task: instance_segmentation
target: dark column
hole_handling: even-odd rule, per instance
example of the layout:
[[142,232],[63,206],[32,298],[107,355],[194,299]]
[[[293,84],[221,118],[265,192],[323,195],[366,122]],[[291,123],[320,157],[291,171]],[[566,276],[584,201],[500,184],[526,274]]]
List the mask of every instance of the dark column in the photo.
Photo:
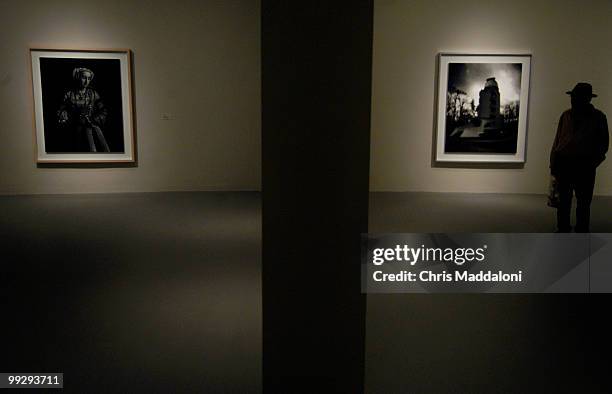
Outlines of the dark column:
[[365,296],[360,293],[360,233],[367,232],[373,0],[289,2],[278,0],[262,0],[263,215],[263,377],[265,393],[324,392],[359,393],[363,391]]

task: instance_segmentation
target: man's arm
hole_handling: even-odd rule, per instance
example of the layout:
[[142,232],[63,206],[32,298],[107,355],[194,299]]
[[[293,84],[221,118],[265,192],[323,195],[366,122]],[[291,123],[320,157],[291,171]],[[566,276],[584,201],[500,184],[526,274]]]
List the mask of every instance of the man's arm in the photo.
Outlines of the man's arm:
[[556,135],[551,149],[550,156],[550,164],[549,166],[551,170],[551,174],[555,175],[556,169],[556,162],[557,152],[559,144],[560,136],[562,132],[562,126],[564,119],[564,114],[562,114],[559,120]]
[[601,142],[602,154],[605,156],[609,148],[609,131],[607,121],[607,119],[605,115],[603,115],[602,123],[601,138]]
[[594,167],[598,166],[605,160],[607,152],[609,148],[609,134],[606,115],[601,112],[599,112],[600,117],[599,117],[596,129],[593,161]]

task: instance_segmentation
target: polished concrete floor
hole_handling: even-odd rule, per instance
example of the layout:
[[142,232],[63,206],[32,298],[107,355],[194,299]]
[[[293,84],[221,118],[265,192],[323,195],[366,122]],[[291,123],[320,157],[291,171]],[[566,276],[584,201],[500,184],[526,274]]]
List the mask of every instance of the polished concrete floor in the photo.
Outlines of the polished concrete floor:
[[[385,294],[372,294],[367,296],[366,329],[366,363],[365,382],[367,394],[433,393],[448,392],[462,393],[611,392],[608,372],[595,363],[600,351],[605,354],[610,347],[610,336],[605,321],[611,298],[606,294]],[[546,196],[535,195],[410,193],[372,193],[370,200],[369,233],[416,232],[552,232],[555,228],[555,210],[546,206]],[[612,232],[612,197],[595,197],[592,206],[591,232]]]
[[0,275],[1,339],[0,372],[64,372],[66,392],[89,393],[186,393],[258,393],[261,389],[261,223],[259,193],[148,193],[143,194],[69,195],[0,197],[0,247],[3,257]]
[[[3,253],[0,289],[2,353],[0,371],[64,372],[68,392],[84,392],[73,389],[87,387],[87,392],[159,392],[254,393],[261,392],[262,322],[261,287],[261,197],[259,193],[193,193],[171,193],[16,196],[0,196],[0,249]],[[557,364],[539,356],[539,348],[552,349],[563,339],[555,325],[568,323],[562,311],[569,301],[549,297],[462,295],[379,295],[367,297],[366,385],[368,393],[407,392],[408,388],[426,392],[432,387],[466,392],[494,387],[516,388],[506,369],[519,370],[536,358],[547,372]],[[370,205],[370,232],[546,232],[554,230],[554,211],[546,207],[544,195],[483,195],[416,193],[372,193]],[[612,233],[612,197],[594,200],[592,231]],[[481,381],[481,386],[465,386],[470,380]],[[436,379],[442,367],[448,379]]]
[[[556,210],[546,206],[546,195],[524,194],[476,194],[454,193],[370,193],[369,232],[418,232],[432,233],[441,232],[503,232],[516,233],[553,232],[556,228]],[[595,196],[591,208],[591,232],[612,232],[612,197]]]

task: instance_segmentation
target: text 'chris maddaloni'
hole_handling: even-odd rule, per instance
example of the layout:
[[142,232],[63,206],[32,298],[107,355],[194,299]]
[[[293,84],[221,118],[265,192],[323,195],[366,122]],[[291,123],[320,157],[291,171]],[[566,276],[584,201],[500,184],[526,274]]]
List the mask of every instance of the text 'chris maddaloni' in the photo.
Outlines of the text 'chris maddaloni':
[[[419,268],[419,271],[402,270],[398,272],[385,272],[381,270],[377,270],[372,273],[372,279],[376,282],[522,282],[522,271],[507,273],[500,270],[494,271],[484,269],[467,271],[458,268],[467,263],[486,263],[486,257],[487,245],[477,248],[446,248],[421,246],[416,248],[405,245],[397,245],[393,248],[377,248],[372,250],[371,261],[376,266],[381,266],[386,263],[393,263],[396,268],[398,264],[407,264],[412,268]],[[445,270],[438,272],[420,268],[415,265],[423,262],[430,263],[452,263],[456,266],[450,273]]]

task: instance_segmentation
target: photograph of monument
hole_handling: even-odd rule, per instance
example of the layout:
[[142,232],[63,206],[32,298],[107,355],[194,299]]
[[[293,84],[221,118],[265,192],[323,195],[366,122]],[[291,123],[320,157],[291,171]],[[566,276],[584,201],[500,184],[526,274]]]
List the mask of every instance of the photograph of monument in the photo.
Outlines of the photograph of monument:
[[[516,161],[523,158],[526,129],[526,117],[528,86],[528,64],[522,59],[513,60],[506,57],[502,61],[494,56],[461,56],[461,59],[447,59],[452,56],[441,55],[441,63],[444,62],[444,69],[440,69],[438,128],[438,152],[437,159],[444,161]],[[481,59],[484,57],[492,57],[495,59]]]

